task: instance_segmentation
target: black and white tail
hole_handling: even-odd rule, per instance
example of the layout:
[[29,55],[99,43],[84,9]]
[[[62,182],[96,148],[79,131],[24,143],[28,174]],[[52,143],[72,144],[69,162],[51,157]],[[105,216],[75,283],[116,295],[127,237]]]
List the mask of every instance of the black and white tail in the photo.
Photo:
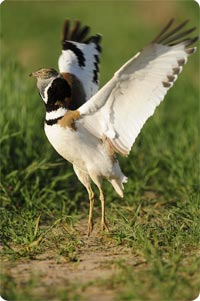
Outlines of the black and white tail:
[[86,96],[86,100],[93,96],[97,91],[99,87],[99,64],[100,60],[99,58],[101,51],[101,35],[97,34],[93,36],[88,37],[90,29],[87,25],[82,27],[80,21],[76,21],[74,27],[70,30],[70,21],[66,20],[64,24],[62,42],[62,53],[59,58],[58,64],[60,73],[69,73],[74,75],[82,82],[85,92]]

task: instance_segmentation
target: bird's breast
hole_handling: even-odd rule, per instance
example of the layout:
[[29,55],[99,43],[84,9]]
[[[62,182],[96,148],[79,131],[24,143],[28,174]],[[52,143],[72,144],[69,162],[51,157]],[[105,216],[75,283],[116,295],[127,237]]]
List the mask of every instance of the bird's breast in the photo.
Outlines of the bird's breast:
[[67,160],[72,163],[77,159],[77,150],[79,153],[80,144],[79,137],[78,133],[70,128],[64,128],[58,124],[50,125],[50,126],[45,124],[45,133],[49,141],[58,153]]
[[80,169],[90,174],[91,171],[96,174],[106,178],[112,178],[115,173],[115,168],[114,168],[116,161],[113,161],[107,146],[104,141],[94,136],[78,123],[75,124],[76,130],[68,127],[64,128],[57,123],[52,126],[45,124],[45,132],[47,137],[49,141],[58,153],[65,159],[73,164]]
[[58,124],[50,125],[45,124],[45,132],[47,137],[49,141],[55,149],[63,158],[76,165],[83,169],[87,169],[88,162],[92,162],[92,158],[99,156],[105,156],[104,150],[102,147],[102,142],[98,139],[89,133],[85,129],[77,127],[75,131],[74,129],[68,127],[64,128]]

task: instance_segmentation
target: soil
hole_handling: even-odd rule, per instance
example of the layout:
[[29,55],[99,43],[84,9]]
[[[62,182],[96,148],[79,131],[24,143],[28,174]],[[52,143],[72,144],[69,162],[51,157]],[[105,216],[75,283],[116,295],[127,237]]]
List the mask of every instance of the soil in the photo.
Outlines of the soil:
[[[39,285],[35,288],[37,295],[44,296],[46,295],[48,290],[55,287],[59,288],[74,287],[83,300],[93,301],[95,300],[110,301],[116,299],[116,291],[112,287],[106,286],[102,289],[102,285],[98,285],[103,281],[105,283],[120,271],[120,265],[116,262],[120,262],[126,265],[138,266],[144,263],[139,257],[133,254],[129,248],[118,245],[112,240],[102,242],[102,235],[99,233],[97,228],[94,229],[89,239],[86,234],[87,225],[86,221],[82,221],[76,227],[82,242],[81,246],[78,248],[76,256],[78,261],[69,261],[63,256],[56,256],[56,252],[53,251],[44,253],[36,256],[34,260],[25,258],[18,260],[14,263],[8,262],[3,262],[3,268],[9,271],[9,275],[22,284],[26,285],[27,281],[33,276],[40,278]],[[81,286],[81,291],[77,290],[77,286]]]

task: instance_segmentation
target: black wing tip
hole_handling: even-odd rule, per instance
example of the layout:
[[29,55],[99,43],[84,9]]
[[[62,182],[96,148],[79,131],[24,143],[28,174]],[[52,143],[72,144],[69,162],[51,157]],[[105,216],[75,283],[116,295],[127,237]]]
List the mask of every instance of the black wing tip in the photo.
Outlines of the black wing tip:
[[70,26],[70,20],[69,19],[65,19],[63,26],[62,37],[62,43],[66,40],[68,39],[68,35]]
[[101,43],[102,39],[102,35],[101,34],[97,34],[95,35],[90,37],[84,42],[87,44],[94,43],[96,46],[97,51],[100,52],[102,51]]
[[187,39],[186,43],[186,47],[188,47],[192,45],[198,41],[200,40],[200,36],[196,36],[196,37],[188,39]]
[[188,18],[177,26],[172,29],[172,24],[174,23],[175,19],[176,18],[172,18],[162,30],[156,37],[152,42],[153,43],[160,44],[168,46],[173,46],[178,44],[184,42],[185,46],[186,47],[187,47],[194,43],[198,40],[198,37],[193,38],[189,37],[189,33],[190,34],[197,29],[195,28],[197,27],[193,27],[187,30],[183,31],[182,30],[190,20]]
[[71,23],[70,19],[66,19],[64,22],[62,35],[62,39],[61,42],[63,47],[66,43],[66,41],[72,41],[87,44],[91,43],[95,43],[97,47],[98,50],[101,51],[101,46],[100,46],[102,38],[103,37],[99,34],[97,34],[93,36],[88,37],[88,35],[90,31],[90,27],[86,25],[81,27],[81,24],[80,20],[74,20],[74,25],[72,29],[71,27]]

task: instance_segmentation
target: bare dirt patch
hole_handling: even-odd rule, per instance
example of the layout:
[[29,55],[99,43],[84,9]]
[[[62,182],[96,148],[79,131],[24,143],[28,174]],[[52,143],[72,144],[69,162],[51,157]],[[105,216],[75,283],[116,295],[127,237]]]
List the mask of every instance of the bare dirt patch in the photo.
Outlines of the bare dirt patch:
[[87,237],[86,232],[87,226],[86,221],[81,221],[77,227],[76,225],[76,232],[79,232],[78,236],[81,240],[81,243],[76,250],[75,260],[71,260],[71,261],[62,254],[58,256],[57,250],[50,250],[38,255],[33,259],[20,259],[15,262],[3,262],[2,265],[5,273],[7,273],[21,285],[26,286],[27,282],[32,278],[37,279],[37,284],[33,291],[33,295],[48,296],[48,290],[55,288],[66,289],[67,287],[72,289],[73,293],[76,292],[84,300],[98,300],[109,301],[115,299],[116,291],[108,285],[104,287],[102,293],[102,283],[106,283],[120,272],[120,263],[127,265],[136,265],[143,263],[142,259],[132,253],[130,248],[118,245],[110,239],[105,239],[96,227],[89,238]]

